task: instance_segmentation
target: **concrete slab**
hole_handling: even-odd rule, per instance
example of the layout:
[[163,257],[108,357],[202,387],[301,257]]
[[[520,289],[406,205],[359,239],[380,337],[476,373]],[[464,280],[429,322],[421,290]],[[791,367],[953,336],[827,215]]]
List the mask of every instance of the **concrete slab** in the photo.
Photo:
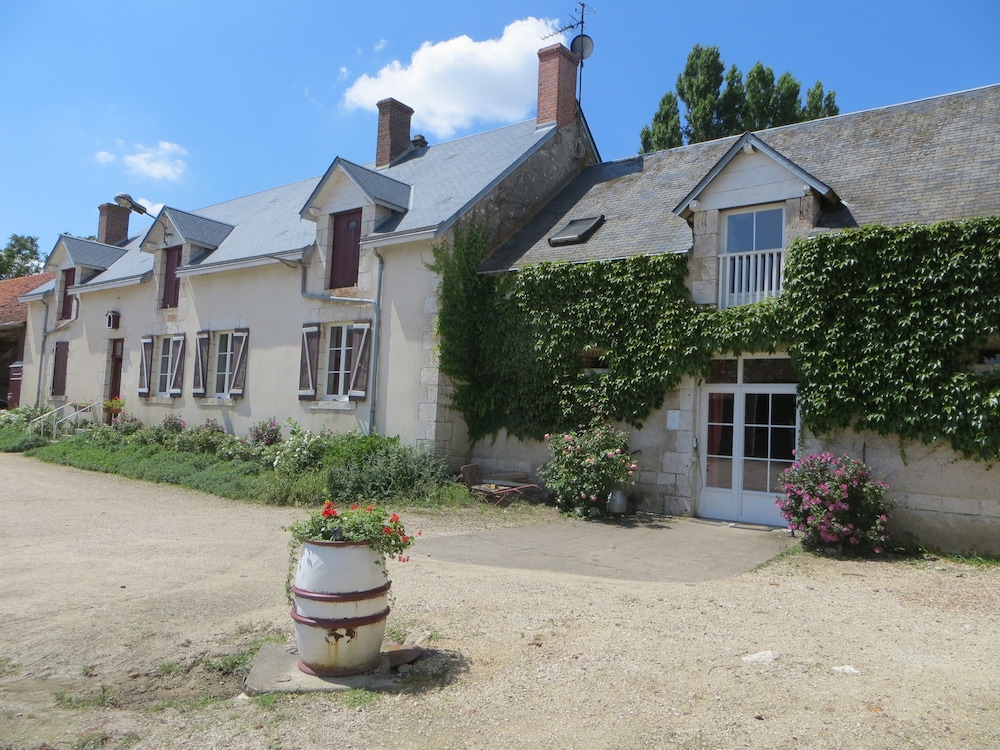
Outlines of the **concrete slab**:
[[774,557],[795,541],[786,530],[764,526],[753,526],[680,517],[643,516],[616,520],[561,520],[557,523],[483,531],[468,534],[422,539],[411,549],[412,556],[425,555],[436,560],[502,567],[537,570],[623,580],[692,582],[729,577],[748,571]]
[[322,691],[340,691],[360,688],[374,690],[398,687],[400,676],[390,669],[388,656],[383,652],[380,667],[366,674],[347,677],[318,677],[301,672],[298,668],[298,649],[293,645],[265,644],[258,654],[244,687],[245,692],[249,695],[280,692],[285,693],[302,693]]

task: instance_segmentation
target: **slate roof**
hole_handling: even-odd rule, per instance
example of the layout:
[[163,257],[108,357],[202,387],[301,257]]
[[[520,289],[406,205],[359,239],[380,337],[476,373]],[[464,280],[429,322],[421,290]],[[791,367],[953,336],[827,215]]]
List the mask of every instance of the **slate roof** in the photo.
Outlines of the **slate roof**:
[[[432,229],[438,232],[444,231],[471,206],[501,180],[515,169],[555,134],[555,126],[537,128],[532,120],[443,143],[411,150],[389,167],[378,170],[380,174],[412,187],[409,210],[392,216],[362,241],[383,240],[392,235]],[[372,163],[365,168],[374,168]]]
[[[819,227],[833,229],[877,223],[895,225],[1000,214],[1000,84],[919,101],[755,132],[757,138],[829,187],[844,203],[826,207]],[[582,261],[611,259],[643,254],[686,252],[692,245],[692,233],[688,223],[673,212],[741,136],[732,137],[597,165],[585,170],[523,229],[484,262],[481,271],[504,271],[544,261]],[[573,219],[604,214],[607,222],[584,244],[551,248],[546,239]]]
[[97,269],[107,269],[123,256],[127,252],[123,248],[85,239],[75,237],[71,235],[63,234],[60,239],[64,246],[71,263],[75,266],[82,266]]
[[43,273],[0,281],[0,326],[8,326],[12,324],[24,324],[27,319],[27,305],[17,299],[22,295],[31,292],[53,279],[55,275],[48,273]]
[[[165,206],[157,220],[171,220],[184,239],[214,250],[195,261],[203,269],[305,249],[315,244],[316,224],[300,217],[300,212],[336,167],[342,168],[362,191],[383,204],[400,209],[363,241],[427,230],[443,232],[467,209],[555,134],[554,126],[536,128],[533,120],[431,146],[410,150],[391,166],[375,171],[373,163],[362,166],[338,158],[323,178],[313,178],[188,212]],[[152,272],[154,257],[140,249],[147,233],[129,240],[124,248],[115,248],[121,257],[98,276],[81,285],[83,289],[138,280]]]
[[206,248],[218,248],[233,229],[233,225],[217,221],[169,207],[164,207],[163,212],[180,234],[182,242],[190,242]]

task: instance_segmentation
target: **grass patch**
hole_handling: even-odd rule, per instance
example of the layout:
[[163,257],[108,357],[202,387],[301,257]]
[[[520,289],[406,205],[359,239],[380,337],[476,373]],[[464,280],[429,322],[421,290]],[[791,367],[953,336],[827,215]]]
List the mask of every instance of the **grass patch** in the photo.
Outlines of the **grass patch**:
[[280,703],[287,702],[288,697],[279,693],[265,693],[258,695],[252,696],[251,700],[254,704],[263,709],[268,710],[276,708]]
[[96,695],[84,696],[71,695],[65,691],[57,691],[53,696],[56,703],[59,707],[73,709],[103,707],[114,707],[118,705],[120,698],[120,694],[109,686],[102,684],[99,691]]
[[354,688],[343,692],[338,695],[339,702],[346,707],[354,709],[368,707],[380,700],[381,696],[374,692],[361,688]]
[[0,452],[22,452],[48,444],[48,439],[39,434],[28,434],[27,429],[19,425],[0,426]]
[[21,666],[9,657],[0,657],[0,678],[17,674]]
[[267,643],[285,643],[285,636],[269,633],[253,639],[247,647],[237,652],[216,657],[201,657],[197,663],[208,671],[224,676],[231,676],[245,678],[249,672],[253,662],[263,645]]
[[805,554],[801,541],[797,541],[786,548],[770,559],[755,566],[751,571],[757,571],[765,569],[769,566],[785,560],[792,557],[800,556]]
[[160,664],[157,671],[162,675],[167,676],[171,676],[185,674],[193,668],[194,664],[173,660]]
[[1000,558],[986,555],[972,554],[966,555],[938,555],[943,559],[953,563],[967,565],[984,569],[1000,567]]
[[159,700],[153,703],[145,712],[154,713],[167,710],[175,710],[180,712],[199,711],[210,707],[228,699],[217,696],[206,695],[180,700]]

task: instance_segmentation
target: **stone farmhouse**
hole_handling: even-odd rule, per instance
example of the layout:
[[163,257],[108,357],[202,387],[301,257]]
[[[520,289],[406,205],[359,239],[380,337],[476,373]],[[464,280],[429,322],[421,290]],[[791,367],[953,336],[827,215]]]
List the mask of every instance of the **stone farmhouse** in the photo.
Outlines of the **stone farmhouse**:
[[[577,57],[560,44],[540,50],[537,119],[436,145],[410,133],[411,108],[391,98],[380,102],[375,162],[363,166],[337,157],[322,176],[196,210],[163,207],[148,232],[129,238],[129,211],[140,209],[126,196],[101,205],[97,241],[61,235],[45,266],[54,279],[21,297],[29,306],[23,363],[22,403],[62,404],[121,395],[129,412],[150,423],[174,412],[193,425],[214,418],[235,434],[266,418],[291,418],[309,430],[373,431],[432,446],[452,461],[533,475],[548,455],[544,443],[507,437],[471,443],[460,415],[449,408],[450,384],[437,368],[437,276],[427,268],[434,246],[448,242],[463,221],[475,221],[497,239],[480,272],[509,273],[541,261],[609,261],[641,254],[681,253],[688,259],[688,286],[694,303],[728,308],[781,294],[785,251],[794,238],[872,224],[894,225],[1000,215],[1000,85],[602,163],[576,98]],[[791,463],[795,446],[861,455],[893,488],[899,527],[938,547],[1000,553],[1000,504],[990,472],[937,445],[910,447],[904,464],[897,442],[867,433],[846,433],[816,438],[800,429],[796,370],[785,352],[734,355],[720,351],[706,379],[687,378],[631,438],[643,457],[633,500],[645,510],[755,524],[785,525],[774,506],[778,474]]]
[[426,267],[436,243],[446,242],[459,221],[473,218],[500,236],[508,235],[599,156],[576,99],[577,57],[561,44],[540,50],[537,119],[440,144],[410,134],[413,109],[391,98],[380,102],[375,162],[362,166],[337,157],[322,176],[192,211],[164,206],[147,232],[129,238],[129,212],[143,209],[125,195],[102,205],[96,242],[62,234],[45,263],[54,280],[21,297],[30,308],[24,364],[25,401],[53,405],[122,396],[126,411],[152,424],[173,412],[193,426],[213,418],[233,433],[244,434],[253,423],[272,417],[291,418],[310,431],[372,431],[438,447],[462,436],[437,373],[435,336],[436,278]]
[[[507,273],[545,261],[607,261],[642,254],[679,253],[687,256],[689,294],[695,303],[726,308],[781,294],[785,251],[795,238],[873,224],[896,225],[1000,215],[1000,89],[999,85],[930,99],[761,131],[588,167],[530,223],[483,263],[482,273]],[[785,525],[774,504],[781,471],[791,464],[796,446],[862,457],[892,486],[898,528],[944,548],[1000,551],[1000,503],[993,469],[957,457],[950,449],[936,445],[907,445],[905,463],[898,442],[871,434],[849,432],[820,439],[800,432],[795,370],[787,354],[749,353],[738,357],[720,351],[706,379],[687,378],[631,439],[642,454],[639,490],[642,505],[651,511],[757,524]],[[525,469],[545,461],[545,449],[501,436],[496,442],[475,447],[476,460]],[[575,226],[576,242],[549,240]]]

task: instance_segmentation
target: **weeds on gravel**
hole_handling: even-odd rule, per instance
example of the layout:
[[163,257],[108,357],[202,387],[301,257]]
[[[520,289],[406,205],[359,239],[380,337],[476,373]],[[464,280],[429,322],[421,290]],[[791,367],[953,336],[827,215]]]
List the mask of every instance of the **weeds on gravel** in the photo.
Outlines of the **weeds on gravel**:
[[199,711],[210,707],[228,699],[218,696],[205,695],[181,700],[159,700],[154,702],[149,708],[145,709],[147,713],[154,713],[167,710],[175,710],[183,713],[191,711]]
[[81,708],[112,707],[119,705],[120,694],[108,685],[102,684],[98,694],[90,696],[77,696],[71,695],[65,691],[57,691],[53,696],[56,703],[59,707],[77,709]]
[[355,709],[368,707],[380,700],[381,696],[377,693],[361,688],[354,688],[343,692],[338,695],[338,699],[341,704],[348,708]]
[[16,674],[20,670],[20,665],[10,658],[8,657],[0,657],[0,677],[4,677]]

